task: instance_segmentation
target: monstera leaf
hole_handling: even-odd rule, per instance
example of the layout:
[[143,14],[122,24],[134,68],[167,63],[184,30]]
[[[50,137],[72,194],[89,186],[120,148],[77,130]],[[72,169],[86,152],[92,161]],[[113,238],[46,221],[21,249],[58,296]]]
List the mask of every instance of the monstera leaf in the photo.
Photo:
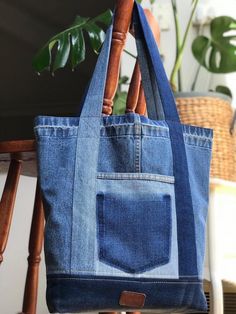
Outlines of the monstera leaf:
[[236,71],[236,20],[230,17],[226,16],[222,16],[216,18],[212,20],[210,27],[210,37],[203,36],[199,36],[193,41],[192,48],[193,54],[197,61],[209,71],[215,73],[227,73]]
[[105,33],[103,29],[100,25],[102,25],[106,27],[110,24],[112,16],[112,12],[109,10],[100,15],[92,19],[85,17],[77,16],[73,24],[67,29],[52,37],[36,55],[33,60],[33,65],[34,69],[38,72],[45,70],[50,70],[53,72],[60,68],[63,68],[67,63],[69,59],[71,64],[72,70],[80,63],[84,61],[85,57],[86,50],[84,36],[85,31],[88,35],[92,48],[96,54],[99,50],[103,42],[105,37]]
[[233,97],[231,90],[226,86],[225,86],[220,85],[216,86],[215,90],[216,92],[221,93],[226,95],[232,99]]

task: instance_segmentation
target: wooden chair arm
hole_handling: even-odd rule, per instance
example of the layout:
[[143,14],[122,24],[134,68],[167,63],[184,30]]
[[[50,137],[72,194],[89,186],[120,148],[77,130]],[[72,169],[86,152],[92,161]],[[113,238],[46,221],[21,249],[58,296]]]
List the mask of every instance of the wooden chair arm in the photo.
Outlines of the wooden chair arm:
[[134,2],[133,0],[116,0],[116,7],[114,19],[114,24],[112,37],[111,50],[109,61],[107,77],[105,89],[103,108],[103,114],[109,115],[112,113],[113,101],[118,85],[119,75],[121,56],[125,43],[128,31],[130,26],[133,8]]

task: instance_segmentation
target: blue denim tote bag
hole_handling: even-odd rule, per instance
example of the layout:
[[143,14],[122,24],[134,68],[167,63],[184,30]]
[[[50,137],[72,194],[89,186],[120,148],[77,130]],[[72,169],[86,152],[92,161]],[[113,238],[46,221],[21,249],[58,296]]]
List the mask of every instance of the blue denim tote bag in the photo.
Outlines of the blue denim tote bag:
[[51,313],[74,313],[88,311],[109,311],[153,310],[168,313],[175,311],[181,312],[204,311],[207,307],[202,285],[205,233],[208,199],[209,171],[212,141],[212,130],[188,125],[181,125],[174,100],[153,36],[141,7],[136,3],[134,7],[133,21],[140,65],[147,104],[148,117],[131,113],[119,116],[102,116],[103,96],[111,42],[112,26],[108,30],[84,103],[80,117],[61,117],[41,116],[36,118],[35,131],[38,148],[39,176],[44,203],[46,220],[45,231],[45,250],[47,273],[47,305]]

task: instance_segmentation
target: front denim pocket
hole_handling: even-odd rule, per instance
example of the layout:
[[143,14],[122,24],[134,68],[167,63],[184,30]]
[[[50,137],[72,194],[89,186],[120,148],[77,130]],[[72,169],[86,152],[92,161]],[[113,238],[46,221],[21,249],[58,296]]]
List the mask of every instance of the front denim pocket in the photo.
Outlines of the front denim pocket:
[[[146,271],[168,263],[170,259],[171,241],[171,198],[169,194],[149,193],[145,191],[144,193],[135,194],[135,193],[115,192],[97,193],[98,238],[99,250],[99,257],[100,261],[129,273],[141,273]],[[135,180],[134,182],[134,190],[135,188]]]

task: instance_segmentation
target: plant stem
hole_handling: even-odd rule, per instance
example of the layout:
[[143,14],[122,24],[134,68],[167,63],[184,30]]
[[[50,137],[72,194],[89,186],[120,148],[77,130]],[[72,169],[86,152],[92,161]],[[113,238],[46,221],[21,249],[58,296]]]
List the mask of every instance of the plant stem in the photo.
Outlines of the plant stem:
[[[179,18],[178,20],[177,7],[176,0],[171,0],[172,4],[174,19],[175,26],[176,44],[176,50],[175,61],[178,57],[181,46],[180,42],[181,40],[180,31]],[[177,84],[177,89],[180,90],[181,90],[181,75],[179,70],[178,73],[178,79],[176,83]],[[175,89],[176,87],[176,86],[174,87]]]
[[182,79],[181,66],[178,71],[178,91],[180,91],[181,93],[182,89]]
[[125,49],[124,48],[124,52],[128,54],[130,56],[135,59],[137,59],[137,57],[136,56]]
[[191,91],[195,91],[196,85],[198,78],[201,68],[201,64],[199,64],[199,65],[196,72],[194,79],[194,80],[191,87]]
[[[200,72],[201,68],[201,63],[199,63],[196,73],[194,77],[193,83],[192,83],[191,87],[191,91],[195,91],[196,86]],[[198,34],[197,34],[198,36],[204,33],[204,25],[200,25],[198,29]]]
[[[172,87],[175,87],[176,85],[176,77],[180,68],[182,64],[183,56],[183,54],[187,39],[189,31],[191,26],[192,20],[198,4],[199,0],[195,0],[193,3],[193,7],[184,35],[182,42],[178,51],[178,53],[176,56],[175,64],[171,74],[170,81]],[[177,6],[173,5],[173,0],[172,1],[172,5],[174,13],[174,16],[177,15],[176,11],[176,7]]]

